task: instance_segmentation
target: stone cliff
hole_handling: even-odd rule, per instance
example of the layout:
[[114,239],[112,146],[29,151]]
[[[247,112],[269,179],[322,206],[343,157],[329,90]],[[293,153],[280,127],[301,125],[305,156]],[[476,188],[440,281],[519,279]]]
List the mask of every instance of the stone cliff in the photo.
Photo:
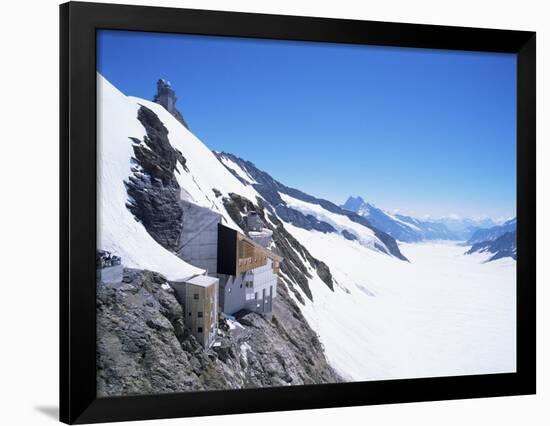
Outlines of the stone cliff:
[[182,308],[169,284],[160,274],[147,271],[125,269],[123,282],[118,284],[97,283],[97,325],[98,347],[97,358],[98,396],[151,394],[205,390],[231,389],[340,382],[341,378],[327,363],[322,345],[314,331],[310,328],[295,302],[290,298],[286,284],[280,283],[272,321],[257,314],[244,312],[236,321],[220,319],[221,335],[216,346],[206,350],[184,329]]

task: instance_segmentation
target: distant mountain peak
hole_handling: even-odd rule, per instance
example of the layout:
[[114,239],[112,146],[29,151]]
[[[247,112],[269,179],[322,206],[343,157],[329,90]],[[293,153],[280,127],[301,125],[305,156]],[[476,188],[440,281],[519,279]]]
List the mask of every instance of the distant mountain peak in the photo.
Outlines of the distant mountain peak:
[[415,218],[397,213],[393,214],[378,207],[371,202],[367,202],[360,196],[350,196],[347,200],[341,207],[366,218],[377,228],[393,237],[394,239],[406,242],[415,242],[425,240],[456,240],[459,238],[443,224],[436,223],[432,221],[423,220],[419,220]]
[[347,200],[342,206],[342,208],[355,212],[358,212],[360,208],[367,204],[364,199],[360,196],[355,197],[353,196],[349,196]]

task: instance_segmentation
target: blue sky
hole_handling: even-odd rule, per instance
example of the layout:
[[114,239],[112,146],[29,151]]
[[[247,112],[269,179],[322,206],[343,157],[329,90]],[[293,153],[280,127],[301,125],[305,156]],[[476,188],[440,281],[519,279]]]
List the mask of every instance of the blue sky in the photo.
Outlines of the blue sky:
[[506,217],[515,216],[516,166],[516,55],[315,43],[110,31],[99,31],[98,36],[98,71],[125,94],[152,99],[158,78],[170,79],[179,99],[177,106],[196,135],[212,149],[230,152],[249,160],[285,184],[342,204],[349,195],[359,195],[381,207],[416,215],[441,216],[445,215]]

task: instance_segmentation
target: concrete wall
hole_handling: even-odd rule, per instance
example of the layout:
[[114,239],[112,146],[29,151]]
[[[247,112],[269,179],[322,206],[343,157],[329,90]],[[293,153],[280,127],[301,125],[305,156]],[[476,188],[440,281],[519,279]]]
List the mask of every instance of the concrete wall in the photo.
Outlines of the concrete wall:
[[195,266],[206,270],[208,275],[217,274],[217,256],[218,234],[218,225],[221,221],[221,215],[207,208],[201,207],[185,201],[181,201],[181,205],[183,210],[183,220],[182,231],[178,247],[178,256],[187,262]]

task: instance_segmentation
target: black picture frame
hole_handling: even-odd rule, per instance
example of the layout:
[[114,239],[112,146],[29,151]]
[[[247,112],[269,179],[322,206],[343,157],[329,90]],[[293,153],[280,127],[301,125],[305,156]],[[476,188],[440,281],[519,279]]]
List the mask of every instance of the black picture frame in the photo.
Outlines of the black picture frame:
[[[529,394],[536,393],[535,237],[536,233],[535,186],[536,36],[534,32],[287,16],[90,3],[70,2],[60,5],[60,343],[60,420],[70,424],[301,409]],[[95,263],[96,241],[96,33],[98,29],[215,35],[408,47],[515,53],[517,57],[517,239],[517,373],[347,383],[305,386],[100,398],[96,398],[96,278]]]

